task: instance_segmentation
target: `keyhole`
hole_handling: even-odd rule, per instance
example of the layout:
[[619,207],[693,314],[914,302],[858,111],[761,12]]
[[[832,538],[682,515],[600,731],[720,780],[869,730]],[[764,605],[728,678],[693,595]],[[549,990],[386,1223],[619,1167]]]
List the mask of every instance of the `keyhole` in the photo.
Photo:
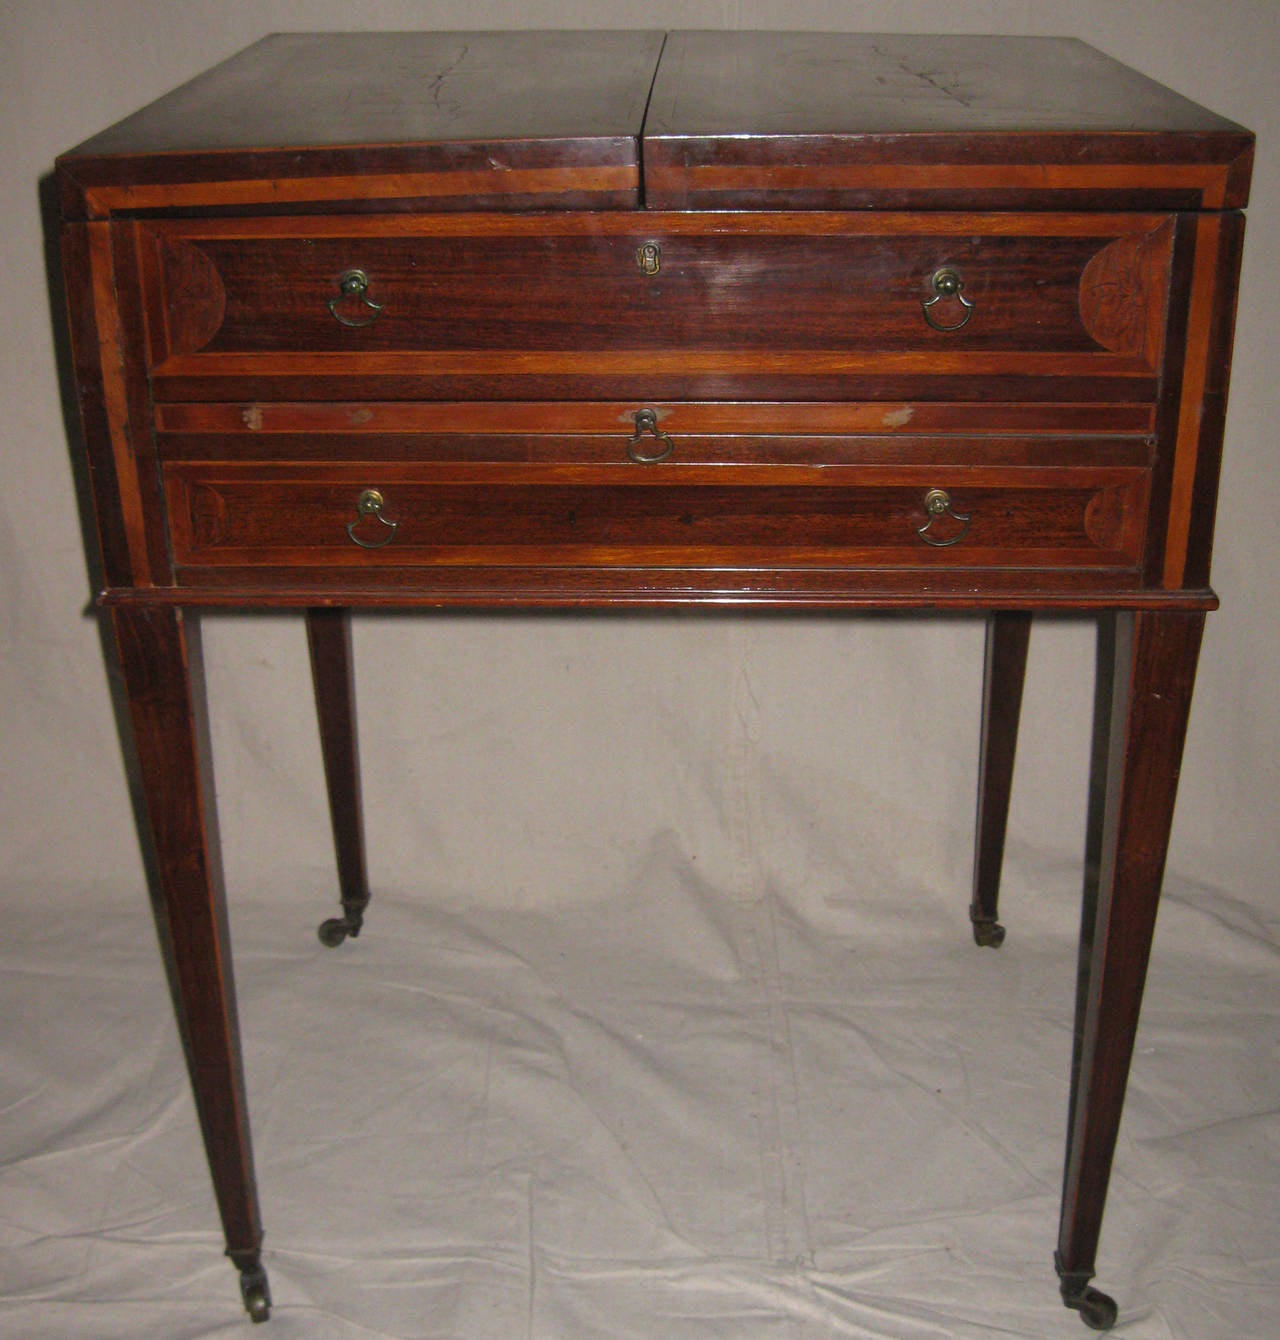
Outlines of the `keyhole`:
[[638,267],[644,275],[655,275],[659,272],[661,265],[661,247],[655,242],[648,242],[638,247],[635,254]]

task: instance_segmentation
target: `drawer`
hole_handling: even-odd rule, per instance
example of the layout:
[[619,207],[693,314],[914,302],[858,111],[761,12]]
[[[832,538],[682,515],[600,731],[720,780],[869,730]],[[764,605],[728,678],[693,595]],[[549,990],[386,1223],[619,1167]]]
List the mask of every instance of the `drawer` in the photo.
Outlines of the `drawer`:
[[395,398],[414,399],[632,397],[642,399],[822,398],[1025,399],[1062,402],[1153,400],[1163,348],[1173,224],[1161,215],[791,214],[691,215],[622,212],[573,216],[458,216],[137,222],[134,226],[148,321],[148,355],[159,400]]
[[1139,403],[1066,405],[1019,402],[818,402],[513,402],[316,401],[283,403],[239,401],[164,403],[155,408],[156,445],[163,460],[466,460],[618,463],[628,461],[639,418],[646,417],[671,443],[666,463],[879,464],[945,461],[957,464],[1064,465],[1151,464],[1156,427],[1155,407]]
[[1137,569],[1144,542],[1149,471],[1131,466],[986,468],[972,465],[848,466],[681,466],[624,464],[520,465],[475,463],[327,462],[323,464],[174,461],[165,466],[164,477],[174,564],[180,582],[193,583],[213,569],[303,568],[331,572],[349,584],[353,567],[371,576],[408,567],[604,568],[808,568]]

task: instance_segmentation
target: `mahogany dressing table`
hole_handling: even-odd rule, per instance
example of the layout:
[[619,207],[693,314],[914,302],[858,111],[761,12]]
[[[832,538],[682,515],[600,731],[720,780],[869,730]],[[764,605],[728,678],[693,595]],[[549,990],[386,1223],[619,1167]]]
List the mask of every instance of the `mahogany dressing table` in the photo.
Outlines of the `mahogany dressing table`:
[[1090,1285],[1154,923],[1209,586],[1210,550],[1252,135],[1075,41],[826,34],[594,32],[272,36],[67,154],[58,163],[74,362],[105,577],[102,599],[118,642],[192,1083],[226,1239],[253,1320],[270,1315],[202,718],[196,611],[296,607],[306,612],[344,911],[320,929],[328,945],[359,933],[367,905],[348,625],[352,608],[658,607],[970,611],[988,619],[972,926],[979,945],[1000,945],[997,893],[1030,617],[1037,611],[1091,612],[1099,626],[1094,748],[1067,1148],[1056,1264],[1063,1300],[1098,1330],[1113,1324],[1116,1304]]

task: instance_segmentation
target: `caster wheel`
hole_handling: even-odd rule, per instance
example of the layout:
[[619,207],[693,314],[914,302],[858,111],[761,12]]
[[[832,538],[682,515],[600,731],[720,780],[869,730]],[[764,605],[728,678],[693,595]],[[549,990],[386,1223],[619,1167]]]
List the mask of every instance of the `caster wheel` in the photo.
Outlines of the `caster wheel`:
[[266,1291],[265,1285],[255,1285],[247,1289],[244,1296],[245,1308],[254,1324],[267,1322],[270,1316],[270,1301]]
[[324,921],[318,928],[318,936],[321,942],[328,947],[337,947],[345,941],[349,932],[349,925],[344,918],[335,918]]
[[270,1316],[271,1299],[267,1275],[260,1263],[256,1262],[241,1268],[240,1285],[243,1304],[254,1324],[268,1321]]
[[1078,1310],[1085,1325],[1091,1329],[1098,1331],[1105,1331],[1111,1329],[1117,1320],[1118,1308],[1114,1300],[1102,1292],[1092,1288],[1086,1288],[1079,1299],[1067,1304]]
[[1004,941],[1006,932],[1004,925],[992,920],[973,920],[973,933],[975,942],[977,946],[999,948]]

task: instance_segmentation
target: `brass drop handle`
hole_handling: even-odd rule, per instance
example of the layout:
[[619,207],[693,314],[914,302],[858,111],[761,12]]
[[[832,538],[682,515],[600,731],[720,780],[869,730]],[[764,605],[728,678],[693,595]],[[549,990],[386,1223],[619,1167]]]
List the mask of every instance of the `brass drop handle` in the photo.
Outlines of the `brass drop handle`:
[[[347,327],[362,328],[372,325],[382,312],[384,307],[368,297],[369,278],[362,269],[350,269],[338,278],[339,295],[328,300],[329,311],[336,321]],[[342,314],[338,306],[345,305],[349,310],[358,303],[354,310],[366,309],[371,315],[361,315],[360,319],[352,319]]]
[[[385,500],[379,489],[369,488],[361,492],[356,501],[357,518],[346,525],[347,535],[355,545],[368,549],[380,548],[390,543],[398,531],[399,522],[388,520],[383,514]],[[372,538],[365,538],[355,532],[365,518],[373,518],[375,523],[383,529],[374,531]]]
[[[670,436],[658,428],[657,412],[651,408],[645,408],[634,412],[635,433],[627,442],[627,452],[630,458],[637,463],[646,464],[659,462],[670,456],[674,449],[674,444]],[[643,449],[647,434],[658,444],[657,449],[648,452]]]
[[[946,490],[939,488],[932,488],[925,495],[923,501],[924,510],[929,518],[923,527],[917,528],[916,533],[926,543],[936,547],[946,547],[958,543],[967,533],[971,520],[971,514],[960,514],[953,510],[951,497]],[[936,521],[945,515],[961,525],[960,531],[947,538],[942,538],[931,529]]]
[[[958,271],[945,266],[934,273],[930,282],[935,296],[922,302],[923,313],[928,325],[939,332],[950,332],[958,330],[968,323],[973,313],[974,305],[963,293],[964,283]],[[961,309],[960,319],[948,324],[937,320],[932,310],[935,305],[949,299],[954,299]]]

